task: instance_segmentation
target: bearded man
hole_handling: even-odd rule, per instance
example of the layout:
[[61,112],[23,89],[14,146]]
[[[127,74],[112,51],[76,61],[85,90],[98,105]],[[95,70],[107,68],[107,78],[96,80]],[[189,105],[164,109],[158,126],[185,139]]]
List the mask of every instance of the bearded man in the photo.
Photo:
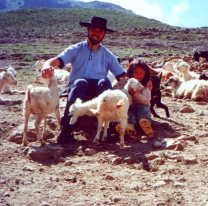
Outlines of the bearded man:
[[107,20],[101,17],[93,16],[89,22],[80,22],[79,24],[82,26],[87,27],[88,35],[87,40],[70,46],[57,56],[57,57],[47,60],[43,66],[42,74],[46,75],[51,72],[51,67],[56,67],[63,68],[66,64],[71,63],[71,70],[68,78],[67,83],[69,90],[65,111],[61,121],[62,129],[60,134],[57,139],[57,143],[62,144],[68,143],[73,136],[74,125],[69,124],[71,116],[70,117],[69,110],[70,106],[79,98],[84,102],[93,98],[97,96],[107,89],[112,89],[112,86],[110,80],[107,75],[110,70],[117,80],[118,80],[126,75],[126,71],[122,68],[117,59],[117,57],[104,46],[101,43],[107,31],[108,32],[116,32],[113,30],[107,28]]

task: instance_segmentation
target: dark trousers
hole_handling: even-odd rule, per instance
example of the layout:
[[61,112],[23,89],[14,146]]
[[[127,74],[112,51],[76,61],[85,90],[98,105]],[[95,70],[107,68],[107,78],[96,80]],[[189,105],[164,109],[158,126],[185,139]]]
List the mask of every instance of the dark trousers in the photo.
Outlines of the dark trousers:
[[106,78],[98,80],[94,79],[79,79],[77,80],[70,86],[69,91],[67,102],[64,114],[64,116],[67,116],[69,113],[69,109],[71,105],[75,102],[77,98],[79,98],[84,102],[98,96],[100,94],[106,90],[111,89],[112,89],[112,86],[109,78],[107,76]]

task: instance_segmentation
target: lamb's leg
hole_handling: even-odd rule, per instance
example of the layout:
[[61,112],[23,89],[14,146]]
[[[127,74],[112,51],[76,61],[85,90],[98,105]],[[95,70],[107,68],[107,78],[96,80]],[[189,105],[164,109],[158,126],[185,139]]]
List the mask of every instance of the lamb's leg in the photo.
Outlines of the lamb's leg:
[[98,124],[97,133],[93,141],[94,144],[97,144],[99,140],[101,130],[102,130],[103,123],[104,121],[102,119],[98,118]]
[[44,121],[43,126],[42,139],[42,140],[46,139],[46,126],[47,124],[46,117],[45,115],[43,119]]
[[104,124],[104,132],[102,137],[102,141],[107,141],[107,130],[109,125],[109,121],[105,121]]
[[41,145],[44,145],[45,143],[46,142],[42,139],[40,129],[40,124],[43,118],[42,116],[38,116],[36,117],[35,126],[37,134],[37,140],[40,141]]
[[127,116],[126,118],[122,118],[120,121],[120,129],[121,127],[120,134],[120,148],[123,149],[124,149],[125,145],[124,141],[125,131],[125,130],[127,126]]
[[27,135],[28,123],[30,115],[30,111],[25,111],[24,116],[24,128],[23,137],[23,141],[22,139],[23,146],[27,146]]
[[55,109],[55,115],[58,122],[59,128],[60,130],[61,128],[61,126],[60,113],[58,105]]

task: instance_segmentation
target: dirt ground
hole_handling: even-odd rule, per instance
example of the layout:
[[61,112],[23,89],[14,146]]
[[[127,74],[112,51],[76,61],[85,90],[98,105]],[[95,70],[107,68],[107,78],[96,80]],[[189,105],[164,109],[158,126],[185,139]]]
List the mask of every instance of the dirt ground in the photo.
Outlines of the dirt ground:
[[[23,147],[19,142],[9,141],[13,132],[17,131],[19,126],[23,124],[23,108],[22,104],[8,105],[0,105],[0,205],[11,206],[35,206],[68,205],[73,206],[84,205],[82,206],[115,205],[124,206],[128,205],[149,206],[171,206],[175,205],[190,206],[208,206],[208,152],[207,148],[208,144],[208,119],[207,121],[208,106],[207,102],[196,102],[188,100],[179,99],[173,99],[167,89],[163,91],[163,102],[168,106],[170,113],[170,118],[166,118],[164,109],[156,108],[156,111],[162,118],[153,118],[154,139],[147,139],[140,130],[135,138],[129,137],[125,138],[126,147],[123,151],[119,147],[119,138],[116,136],[109,137],[107,142],[102,142],[97,146],[91,145],[96,132],[96,119],[84,117],[80,126],[75,130],[75,139],[68,144],[60,146],[63,152],[58,158],[52,158],[42,161],[32,159],[28,154],[27,150],[41,147],[39,143],[35,141],[30,142],[29,147]],[[55,125],[52,131],[53,136],[46,140],[46,147],[57,148],[56,139],[59,132],[56,120],[53,114],[47,119]],[[25,91],[28,84],[38,85],[32,81],[28,82],[18,76],[18,89]],[[23,100],[25,95],[12,95],[4,94],[3,97],[15,100]],[[194,110],[189,113],[183,113],[182,109],[186,108],[190,107]],[[60,109],[63,115],[64,105]],[[31,116],[30,121],[34,122],[34,117]],[[63,105],[66,100],[63,98],[61,101]]]

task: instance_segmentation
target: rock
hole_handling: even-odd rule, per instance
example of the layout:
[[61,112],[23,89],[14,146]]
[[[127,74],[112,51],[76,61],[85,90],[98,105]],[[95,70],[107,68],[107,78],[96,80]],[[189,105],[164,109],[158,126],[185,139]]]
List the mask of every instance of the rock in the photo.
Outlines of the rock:
[[197,164],[198,163],[196,158],[192,157],[184,157],[184,162],[187,164]]
[[114,177],[110,175],[106,175],[105,179],[108,180],[114,180],[115,178]]
[[192,135],[192,136],[187,135],[183,135],[179,137],[178,140],[188,140],[195,141],[196,139],[196,137]]
[[185,184],[179,182],[175,182],[174,185],[176,187],[185,187]]
[[159,157],[159,155],[155,154],[149,154],[145,155],[145,156],[147,160],[151,160],[155,159]]
[[172,141],[168,141],[166,145],[166,149],[174,150],[183,151],[183,150],[185,146],[186,145],[181,143],[183,142],[179,141],[173,140]]
[[165,181],[158,181],[157,183],[152,186],[155,188],[160,187],[166,184]]
[[164,155],[166,155],[164,156],[170,159],[182,159],[183,157],[182,158],[178,152],[170,151],[165,151]]
[[162,146],[162,142],[158,141],[155,141],[154,143],[154,147],[157,148],[161,147]]
[[133,162],[133,158],[131,157],[127,157],[124,159],[124,163],[125,162],[128,164],[132,164]]
[[114,164],[120,164],[122,162],[122,158],[121,157],[117,157],[113,159],[112,162]]
[[179,111],[182,113],[193,113],[195,111],[191,106],[187,106],[183,108]]
[[85,153],[86,156],[90,156],[96,154],[97,153],[96,150],[90,148],[86,148]]
[[[8,141],[15,142],[17,144],[21,144],[22,142],[24,126],[24,124],[22,124],[16,129],[18,130],[13,131],[11,135],[8,140]],[[37,141],[37,135],[34,124],[33,122],[28,122],[28,127],[27,134],[28,142],[32,142]],[[49,139],[54,138],[55,135],[54,135],[52,131],[48,130],[47,129],[46,139]]]
[[29,148],[28,153],[29,158],[30,158],[35,161],[43,161],[51,159],[55,159],[57,162],[61,156],[62,156],[64,152],[64,148],[58,145],[52,145],[54,146],[48,145],[46,145],[42,147],[31,147]]

